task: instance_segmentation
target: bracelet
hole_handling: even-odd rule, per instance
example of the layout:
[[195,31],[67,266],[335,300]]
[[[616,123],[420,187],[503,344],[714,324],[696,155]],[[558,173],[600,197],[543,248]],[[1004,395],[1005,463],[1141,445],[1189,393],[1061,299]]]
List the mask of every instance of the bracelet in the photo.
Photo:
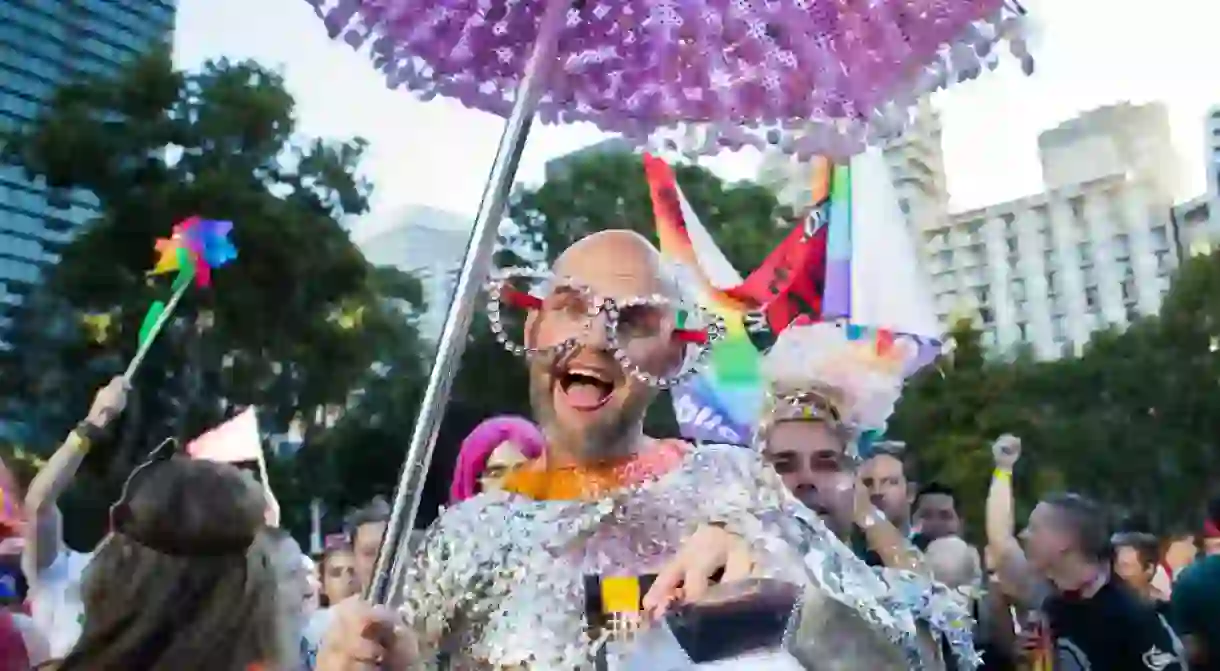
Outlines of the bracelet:
[[83,420],[75,426],[71,433],[76,436],[78,442],[79,448],[83,451],[87,452],[102,435],[104,433],[104,429],[87,420]]
[[996,468],[993,472],[992,480],[998,480],[1011,483],[1012,473],[1011,469]]

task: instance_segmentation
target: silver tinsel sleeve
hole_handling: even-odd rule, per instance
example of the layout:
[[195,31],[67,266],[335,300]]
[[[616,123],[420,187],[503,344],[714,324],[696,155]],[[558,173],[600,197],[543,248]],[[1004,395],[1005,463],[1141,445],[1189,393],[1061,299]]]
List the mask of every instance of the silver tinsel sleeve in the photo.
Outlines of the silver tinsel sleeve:
[[[872,650],[876,658],[885,646],[874,645],[879,634],[903,651],[908,665],[898,668],[937,668],[942,665],[934,639],[944,636],[961,668],[975,668],[982,662],[973,645],[973,620],[947,587],[912,571],[871,568],[830,531],[819,516],[798,501],[784,486],[778,475],[756,452],[729,448],[697,452],[696,460],[729,461],[736,474],[735,485],[708,498],[704,515],[751,542],[755,556],[761,559],[764,576],[802,581],[808,589],[790,647],[794,651],[815,651],[822,669],[830,658],[842,658],[850,669],[868,659],[855,654],[828,655],[827,647],[838,641],[861,651]],[[877,659],[868,668],[890,668]]]
[[[660,476],[593,501],[536,501],[506,493],[483,494],[444,512],[417,549],[397,602],[431,663],[443,649],[451,671],[471,669],[527,669],[531,671],[616,670],[639,624],[635,619],[617,620],[611,628],[591,626],[589,615],[589,577],[645,576],[657,573],[701,524],[719,524],[747,541],[753,549],[759,576],[796,585],[803,596],[791,630],[791,651],[798,657],[815,650],[821,668],[861,668],[860,661],[903,659],[902,669],[939,668],[934,649],[921,641],[920,630],[945,637],[967,669],[974,659],[969,618],[942,587],[914,574],[870,569],[830,532],[818,517],[794,499],[756,452],[733,446],[693,447],[678,466]],[[860,659],[866,649],[885,649]]]

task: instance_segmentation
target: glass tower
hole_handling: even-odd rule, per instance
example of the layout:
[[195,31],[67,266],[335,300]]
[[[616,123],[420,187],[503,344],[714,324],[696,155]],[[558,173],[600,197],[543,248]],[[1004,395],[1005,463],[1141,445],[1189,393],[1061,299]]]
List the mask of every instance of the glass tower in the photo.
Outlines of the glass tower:
[[[12,128],[33,120],[60,85],[79,77],[111,76],[132,58],[172,38],[177,0],[0,0],[0,128]],[[27,180],[21,168],[0,165],[0,352],[12,347],[6,336],[12,324],[13,315],[42,276],[44,266],[59,261],[58,250],[70,239],[75,228],[95,216],[99,201],[90,192],[50,193],[40,180]]]

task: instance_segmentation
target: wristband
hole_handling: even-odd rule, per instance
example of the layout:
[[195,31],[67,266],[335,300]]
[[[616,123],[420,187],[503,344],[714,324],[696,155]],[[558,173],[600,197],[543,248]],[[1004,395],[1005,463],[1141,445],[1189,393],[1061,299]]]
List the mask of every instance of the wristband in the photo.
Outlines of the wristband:
[[104,434],[104,429],[87,420],[83,420],[73,429],[72,433],[77,437],[80,449],[87,452]]
[[993,472],[992,480],[1000,480],[1006,482],[1011,483],[1012,473],[1011,469],[996,468]]

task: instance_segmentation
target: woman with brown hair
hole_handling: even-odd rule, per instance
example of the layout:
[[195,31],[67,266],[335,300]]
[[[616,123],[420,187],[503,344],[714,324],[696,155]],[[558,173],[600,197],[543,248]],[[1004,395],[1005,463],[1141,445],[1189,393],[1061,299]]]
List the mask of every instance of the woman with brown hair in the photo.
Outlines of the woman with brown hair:
[[299,632],[289,631],[279,601],[276,572],[272,559],[275,544],[264,532],[264,496],[258,485],[230,464],[193,460],[175,454],[169,441],[133,472],[111,512],[112,532],[98,548],[85,573],[82,588],[84,615],[82,635],[55,671],[247,671],[251,669],[285,670],[293,667]]

